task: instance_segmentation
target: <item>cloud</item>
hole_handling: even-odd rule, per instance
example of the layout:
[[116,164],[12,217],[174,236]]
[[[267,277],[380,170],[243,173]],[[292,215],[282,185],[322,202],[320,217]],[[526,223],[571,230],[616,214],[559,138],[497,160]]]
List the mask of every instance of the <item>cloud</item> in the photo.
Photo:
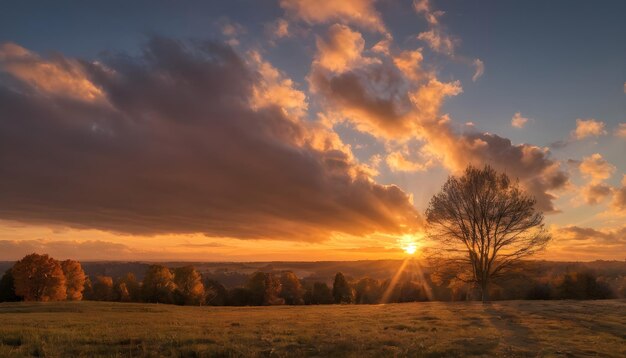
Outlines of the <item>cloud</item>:
[[484,65],[483,61],[479,59],[475,59],[473,62],[475,69],[474,75],[472,77],[472,81],[475,82],[484,74]]
[[590,184],[584,187],[583,188],[581,193],[586,203],[590,205],[596,205],[604,201],[607,197],[611,195],[612,191],[612,187],[602,183],[597,184]]
[[511,121],[511,125],[516,128],[523,128],[529,120],[529,118],[523,117],[521,113],[520,112],[516,112],[512,118]]
[[619,123],[618,126],[615,131],[615,135],[622,138],[626,138],[626,123]]
[[454,133],[445,122],[435,126],[429,130],[428,146],[432,154],[441,157],[445,166],[455,173],[461,173],[468,164],[476,166],[489,165],[513,178],[518,178],[523,186],[537,201],[537,207],[541,210],[548,212],[553,212],[557,210],[553,203],[556,198],[554,192],[565,188],[569,182],[568,174],[561,169],[559,162],[551,158],[550,153],[547,149],[527,144],[513,144],[509,139],[490,133],[470,132],[459,135]]
[[611,204],[612,209],[619,213],[626,213],[626,175],[624,175],[621,182],[621,187],[615,189],[613,194],[613,198]]
[[305,93],[297,89],[295,83],[283,73],[262,58],[260,54],[254,50],[249,53],[250,61],[248,63],[252,69],[256,71],[258,75],[257,80],[252,87],[252,95],[250,101],[252,109],[257,110],[263,108],[280,108],[287,117],[291,116],[302,117],[306,113],[308,106]]
[[32,253],[45,253],[58,260],[70,259],[93,260],[113,260],[130,259],[137,260],[137,254],[141,253],[122,244],[96,240],[79,241],[73,240],[55,240],[37,239],[35,240],[0,240],[0,260],[11,261]]
[[81,63],[77,60],[58,58],[54,61],[45,60],[36,54],[16,44],[10,43],[0,44],[0,68],[5,72],[11,75],[42,95],[66,97],[71,99],[92,102],[103,101],[103,93],[97,86],[88,79]]
[[[407,194],[394,185],[385,186],[375,183],[334,133],[319,123],[298,117],[307,103],[294,84],[259,57],[243,58],[227,46],[213,42],[195,42],[191,44],[156,37],[151,39],[138,57],[124,55],[108,57],[99,65],[58,57],[29,63],[36,71],[42,61],[58,69],[69,63],[76,65],[70,73],[78,76],[67,83],[93,84],[107,104],[83,99],[92,92],[92,86],[72,87],[69,98],[64,97],[66,86],[52,86],[42,93],[40,85],[4,66],[0,69],[9,73],[0,81],[0,107],[3,119],[0,123],[0,218],[32,223],[59,224],[75,227],[144,235],[164,233],[203,233],[215,237],[257,238],[312,241],[325,239],[337,232],[358,235],[376,232],[400,233],[420,226],[420,219]],[[273,90],[286,94],[287,101],[272,95]],[[19,92],[12,87],[15,82],[21,83]]]
[[326,38],[318,37],[316,42],[318,51],[315,61],[318,65],[330,71],[340,73],[345,71],[366,61],[361,55],[364,49],[365,41],[359,32],[353,31],[347,26],[338,24],[334,24],[329,29]]
[[[432,10],[429,0],[414,0],[413,4],[416,13],[423,15],[427,22],[429,29],[417,35],[417,39],[426,42],[431,49],[436,52],[445,54],[449,56],[454,56],[455,48],[459,41],[446,33],[440,23],[439,19],[445,12]],[[472,64],[476,67],[476,71],[473,77],[474,82],[481,75],[484,70],[483,62],[477,58]]]
[[445,13],[442,11],[436,11],[432,10],[429,0],[413,0],[413,6],[416,12],[416,13],[424,15],[425,18],[430,25],[435,26],[439,24],[439,17]]
[[604,181],[610,178],[616,168],[610,163],[603,159],[602,154],[596,153],[584,158],[580,162],[571,160],[569,162],[577,167],[582,176],[588,179],[588,183],[584,186],[580,192],[580,194],[585,202],[590,205],[597,205],[612,194],[612,188],[604,183]]
[[442,53],[448,55],[453,55],[456,44],[457,41],[439,30],[435,29],[432,29],[418,34],[417,39],[421,40],[427,43],[431,49],[437,52]]
[[576,119],[576,128],[572,134],[574,138],[580,140],[589,137],[598,137],[607,134],[605,129],[605,125],[602,121],[598,121],[594,119]]
[[626,226],[622,226],[614,229],[604,229],[600,230],[587,227],[570,226],[566,227],[552,227],[551,232],[553,239],[549,247],[550,252],[561,254],[561,256],[574,257],[578,260],[611,259],[618,260],[623,260],[626,249]]
[[310,24],[324,24],[334,22],[340,22],[346,24],[353,24],[363,28],[382,33],[387,33],[380,14],[374,7],[375,0],[344,0],[340,1],[330,0],[281,0],[280,5],[287,13],[290,17],[304,21]]
[[616,168],[610,163],[603,159],[602,154],[596,153],[588,157],[583,157],[583,159],[580,163],[578,167],[582,175],[590,179],[592,183],[598,183],[604,180],[609,179]]
[[421,64],[423,60],[423,56],[421,50],[415,50],[411,51],[403,51],[397,56],[393,57],[393,62],[398,69],[409,79],[413,81],[419,81],[424,79],[424,72],[421,67]]
[[494,134],[477,132],[457,133],[453,128],[448,116],[440,112],[445,99],[463,92],[459,81],[441,82],[434,73],[423,68],[421,52],[407,52],[391,53],[377,52],[374,59],[365,57],[362,53],[351,57],[361,59],[353,62],[351,66],[342,66],[343,72],[331,71],[314,62],[308,78],[311,90],[322,106],[324,115],[331,125],[347,122],[357,130],[372,135],[386,144],[388,150],[386,163],[393,170],[420,170],[423,161],[411,160],[397,148],[411,141],[420,141],[424,147],[420,151],[433,166],[438,162],[454,173],[461,173],[469,163],[480,166],[487,164],[518,178],[530,193],[536,197],[538,208],[547,211],[556,211],[553,202],[556,196],[553,192],[564,188],[568,182],[568,175],[560,169],[560,164],[551,158],[548,150],[527,144],[514,144],[509,140]]
[[247,32],[246,27],[225,17],[221,17],[216,23],[219,29],[223,36],[227,39],[226,41],[229,45],[235,47],[240,45],[239,37]]
[[276,38],[280,38],[289,37],[291,34],[289,28],[289,24],[287,20],[283,19],[278,19],[274,24],[272,33]]
[[420,171],[424,171],[431,167],[435,165],[435,160],[431,157],[427,157],[424,153],[420,153],[420,160],[412,160],[406,157],[411,153],[406,149],[403,151],[394,151],[388,154],[386,158],[386,162],[389,168],[393,171],[413,172]]

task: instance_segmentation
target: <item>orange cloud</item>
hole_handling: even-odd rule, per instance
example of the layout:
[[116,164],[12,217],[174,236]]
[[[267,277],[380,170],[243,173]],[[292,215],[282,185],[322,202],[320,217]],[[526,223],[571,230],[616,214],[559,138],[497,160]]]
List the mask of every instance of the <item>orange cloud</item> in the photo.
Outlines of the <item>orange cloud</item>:
[[317,37],[317,48],[318,50],[315,62],[320,66],[333,72],[340,73],[344,72],[355,66],[370,62],[361,56],[364,49],[365,41],[359,32],[353,31],[347,26],[339,24],[335,24],[330,27],[326,38]]
[[310,24],[320,24],[334,22],[341,22],[347,24],[354,24],[364,28],[383,33],[387,32],[382,20],[380,13],[375,9],[374,4],[375,0],[344,0],[340,1],[330,0],[281,0],[280,5],[291,17],[302,20]]
[[409,172],[424,171],[436,164],[433,158],[424,158],[424,152],[420,157],[421,160],[417,161],[411,160],[406,157],[407,151],[395,151],[388,154],[386,158],[386,162],[389,168],[393,171],[400,171]]
[[605,129],[605,125],[603,122],[592,119],[576,119],[576,128],[572,134],[575,138],[580,140],[589,137],[598,137],[607,133]]
[[552,227],[551,232],[553,239],[548,248],[548,252],[553,256],[558,258],[567,257],[571,260],[589,260],[604,259],[623,260],[623,255],[626,250],[626,226],[614,229],[604,229],[600,230],[586,227],[570,226],[566,227]]
[[586,203],[590,205],[596,205],[600,203],[610,196],[612,192],[612,188],[604,183],[600,183],[596,184],[589,184],[582,188],[581,193]]
[[292,115],[299,117],[303,116],[307,110],[308,106],[305,93],[297,89],[293,81],[274,67],[268,62],[263,60],[258,52],[254,51],[250,53],[250,64],[260,75],[259,80],[252,86],[251,107],[256,110],[263,108],[267,108],[271,106],[277,106],[283,110],[285,114]]
[[592,183],[598,183],[611,177],[616,168],[611,164],[602,158],[602,154],[596,153],[588,157],[584,157],[578,167],[582,175],[588,177]]
[[101,90],[89,80],[83,66],[79,61],[56,58],[52,60],[43,60],[37,55],[18,45],[11,43],[0,44],[0,70],[5,72],[29,84],[34,89],[49,95],[68,97],[77,100],[94,102],[99,101],[104,101],[104,96]]
[[439,30],[435,29],[432,29],[418,34],[417,38],[427,43],[431,49],[437,52],[449,55],[453,55],[456,44],[457,41]]
[[420,50],[415,50],[413,51],[403,51],[397,56],[393,57],[393,61],[396,67],[408,78],[413,81],[418,81],[422,80],[424,76],[424,72],[421,68],[421,64],[423,60],[423,56]]
[[370,134],[388,144],[387,163],[392,170],[419,170],[421,161],[409,160],[406,154],[399,152],[396,145],[417,139],[424,142],[422,152],[431,166],[439,161],[448,169],[455,173],[461,171],[469,164],[480,165],[489,164],[521,180],[522,184],[536,197],[540,210],[555,211],[553,203],[557,196],[552,192],[564,188],[568,181],[568,175],[560,169],[560,164],[551,158],[548,150],[527,144],[513,145],[510,140],[488,133],[457,133],[453,130],[449,118],[440,111],[446,98],[457,95],[462,91],[460,81],[442,82],[437,78],[436,74],[422,69],[420,52],[394,52],[377,51],[375,61],[353,61],[351,66],[344,68],[344,72],[329,71],[314,61],[308,80],[311,89],[325,109],[324,116],[332,123],[347,122],[359,131]]
[[616,212],[626,214],[626,175],[624,175],[621,182],[621,187],[616,189],[613,194],[613,198],[611,206]]

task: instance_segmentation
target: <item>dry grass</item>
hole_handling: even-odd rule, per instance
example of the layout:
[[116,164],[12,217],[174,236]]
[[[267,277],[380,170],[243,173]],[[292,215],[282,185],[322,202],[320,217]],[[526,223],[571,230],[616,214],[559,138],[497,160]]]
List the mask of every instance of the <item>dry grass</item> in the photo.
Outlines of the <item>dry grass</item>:
[[131,356],[243,356],[341,356],[364,357],[395,356],[428,357],[481,356],[601,356],[626,357],[626,300],[609,300],[605,301],[510,301],[483,305],[479,303],[419,303],[378,305],[271,307],[181,307],[165,305],[82,302],[42,303],[0,303],[0,357],[49,356],[53,357],[86,356],[126,357]]

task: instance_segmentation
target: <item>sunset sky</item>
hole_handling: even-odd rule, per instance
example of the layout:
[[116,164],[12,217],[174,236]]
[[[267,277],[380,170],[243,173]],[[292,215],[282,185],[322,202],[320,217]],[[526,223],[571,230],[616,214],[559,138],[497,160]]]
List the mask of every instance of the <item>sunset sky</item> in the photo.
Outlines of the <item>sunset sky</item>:
[[407,245],[423,246],[424,210],[447,178],[468,166],[489,164],[517,179],[536,199],[554,239],[541,257],[558,260],[626,259],[626,1],[544,1],[277,0],[211,1],[6,2],[0,12],[0,260],[14,260],[33,252],[84,260],[183,260],[206,261],[335,260],[404,258]]

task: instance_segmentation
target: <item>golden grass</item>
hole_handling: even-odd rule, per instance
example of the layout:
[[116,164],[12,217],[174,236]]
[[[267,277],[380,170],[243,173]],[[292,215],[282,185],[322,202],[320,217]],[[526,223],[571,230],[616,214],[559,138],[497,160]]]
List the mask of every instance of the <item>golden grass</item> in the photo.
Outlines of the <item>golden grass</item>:
[[183,307],[167,305],[87,302],[33,303],[0,303],[0,357],[37,356],[65,357],[76,356],[126,357],[131,356],[239,356],[244,357],[267,356],[333,356],[368,357],[391,356],[431,357],[476,356],[601,356],[626,357],[626,300],[607,300],[603,301],[509,301],[483,305],[479,303],[448,303],[436,302],[378,305],[241,307]]

